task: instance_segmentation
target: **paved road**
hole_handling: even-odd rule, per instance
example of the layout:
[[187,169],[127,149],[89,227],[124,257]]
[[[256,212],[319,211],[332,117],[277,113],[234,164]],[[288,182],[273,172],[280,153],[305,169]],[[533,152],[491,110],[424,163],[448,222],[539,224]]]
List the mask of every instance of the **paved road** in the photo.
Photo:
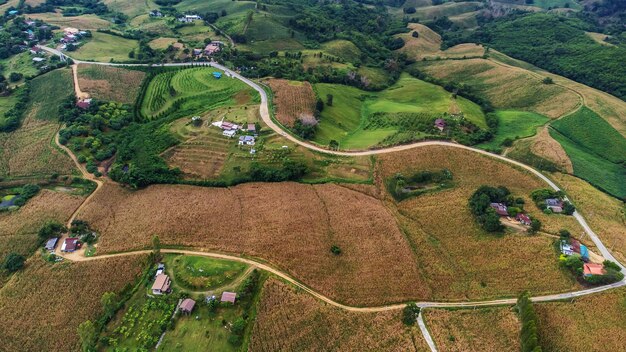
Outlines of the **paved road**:
[[[256,90],[261,95],[260,114],[267,126],[291,141],[309,149],[324,153],[345,156],[358,156],[390,153],[428,146],[442,146],[467,150],[511,164],[537,176],[549,185],[553,190],[561,190],[555,183],[543,174],[529,166],[514,160],[478,149],[450,142],[436,141],[426,141],[380,149],[360,151],[340,151],[328,150],[299,139],[287,133],[270,118],[268,98],[264,89],[260,85],[221,65],[211,62],[206,64],[227,72]],[[336,307],[350,311],[359,312],[373,312],[402,309],[406,304],[396,304],[377,307],[354,307],[341,304],[313,290],[287,274],[266,264],[245,258],[218,253],[204,252],[188,250],[177,250],[165,249],[161,252],[197,255],[232,260],[256,266],[288,281],[321,300]],[[531,301],[538,302],[561,300],[597,293],[626,285],[626,279],[614,284],[572,292],[533,297]],[[458,307],[472,307],[516,304],[515,298],[497,300],[466,302],[417,302],[418,306],[423,308],[432,307],[449,308]],[[577,220],[594,243],[604,258],[616,262],[626,271],[623,265],[617,261],[590,227],[580,213],[576,212],[572,215]],[[121,64],[75,60],[75,63],[93,64],[111,66],[136,66],[169,67],[198,65],[198,62],[155,64]],[[150,251],[136,251],[130,252],[98,256],[89,258],[72,256],[67,259],[79,261],[104,259],[119,256],[145,254]],[[59,145],[70,155],[85,177],[99,183],[96,191],[100,189],[102,182],[96,179],[83,168],[73,154],[64,146]],[[44,47],[39,47],[55,55],[66,55],[55,49]],[[96,192],[93,192],[72,216],[70,223],[83,206]],[[56,140],[58,145],[58,136]]]

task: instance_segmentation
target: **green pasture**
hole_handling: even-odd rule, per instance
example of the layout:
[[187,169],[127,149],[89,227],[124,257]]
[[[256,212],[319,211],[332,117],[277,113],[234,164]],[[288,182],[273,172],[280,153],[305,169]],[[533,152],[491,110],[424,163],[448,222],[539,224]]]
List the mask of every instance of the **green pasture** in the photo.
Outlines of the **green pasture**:
[[221,79],[214,78],[212,73],[220,70],[208,67],[203,67],[174,71],[169,71],[157,75],[149,82],[141,107],[142,116],[153,117],[174,107],[175,103],[179,104],[179,109],[192,113],[206,111],[223,105],[240,105],[258,102],[260,98],[257,92],[239,80],[223,75]]
[[0,60],[0,64],[3,68],[3,72],[6,79],[8,80],[10,73],[15,72],[20,73],[27,77],[36,75],[39,71],[33,64],[32,57],[28,51],[13,55],[8,58]]
[[349,62],[355,62],[360,60],[361,52],[359,48],[354,44],[350,41],[341,39],[343,40],[334,40],[326,42],[321,45],[321,49],[327,53],[334,56],[339,57]]
[[221,0],[214,0],[210,1],[204,0],[184,0],[175,6],[180,11],[195,11],[200,13],[213,12],[221,13],[222,10],[226,10],[227,15],[230,15],[243,12],[254,9],[256,2],[254,1],[243,1]]
[[479,106],[464,98],[460,97],[453,99],[451,94],[440,87],[403,74],[395,85],[380,92],[367,92],[351,87],[335,84],[318,84],[314,86],[318,96],[325,101],[328,94],[333,95],[333,106],[326,104],[321,114],[321,119],[314,141],[325,146],[332,140],[338,141],[341,148],[359,148],[370,147],[377,144],[390,135],[399,131],[395,129],[363,130],[363,124],[367,117],[375,113],[401,113],[405,112],[416,113],[442,114],[450,111],[452,106],[456,104],[468,120],[483,128],[486,128],[485,116]]
[[0,119],[4,119],[4,114],[14,106],[17,101],[17,96],[15,93],[8,96],[0,96]]
[[626,161],[626,139],[605,120],[599,116],[593,111],[586,107],[583,107],[576,112],[552,123],[552,127],[560,133],[587,151],[607,160],[613,163],[621,163]]
[[116,61],[127,61],[129,58],[129,52],[134,51],[138,48],[138,41],[124,38],[119,36],[98,32],[93,32],[93,38],[87,42],[74,52],[70,54],[77,59],[82,60],[90,60],[103,62]]
[[35,118],[42,119],[56,119],[58,116],[59,107],[63,100],[74,94],[73,87],[72,73],[70,69],[58,69],[37,77],[31,81],[30,102],[30,108]]
[[169,255],[165,257],[165,262],[167,271],[172,274],[174,281],[183,288],[197,291],[214,289],[229,284],[243,273],[248,266],[238,262],[220,260],[204,257],[192,256]]
[[542,115],[536,113],[530,112],[510,110],[498,110],[495,113],[499,120],[499,124],[497,132],[492,140],[486,143],[480,144],[480,147],[489,148],[497,148],[501,146],[502,142],[506,139],[516,140],[517,139],[533,136],[537,131],[538,127],[543,125],[550,119]]
[[626,199],[626,169],[623,165],[614,163],[597,155],[568,138],[556,130],[550,129],[550,135],[562,145],[573,164],[574,174],[606,192],[622,199]]

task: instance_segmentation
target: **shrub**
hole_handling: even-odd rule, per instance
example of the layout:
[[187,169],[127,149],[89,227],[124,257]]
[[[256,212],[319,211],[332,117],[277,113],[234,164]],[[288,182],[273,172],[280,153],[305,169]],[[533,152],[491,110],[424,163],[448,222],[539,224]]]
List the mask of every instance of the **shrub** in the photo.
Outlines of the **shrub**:
[[22,255],[15,253],[8,253],[3,264],[3,268],[9,272],[15,272],[23,268],[24,267],[25,257]]
[[333,253],[335,255],[340,255],[342,251],[341,250],[339,246],[335,245],[334,244],[331,248],[331,253]]
[[408,303],[403,309],[402,320],[405,325],[410,326],[414,325],[416,321],[417,317],[420,313],[420,307],[419,307],[414,303]]

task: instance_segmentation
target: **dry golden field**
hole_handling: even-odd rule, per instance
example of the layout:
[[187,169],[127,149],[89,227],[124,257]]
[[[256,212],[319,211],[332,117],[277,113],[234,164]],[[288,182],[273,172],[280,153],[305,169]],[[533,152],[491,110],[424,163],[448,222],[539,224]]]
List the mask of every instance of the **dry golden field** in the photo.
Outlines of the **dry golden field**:
[[430,61],[417,63],[420,69],[437,78],[468,84],[474,87],[488,99],[497,108],[528,110],[536,112],[552,118],[556,118],[575,109],[580,101],[579,97],[573,92],[557,85],[548,85],[541,83],[541,78],[531,72],[521,68],[501,65],[491,60],[475,58],[476,59]]
[[548,127],[541,129],[539,133],[530,139],[530,151],[534,154],[542,157],[553,162],[566,172],[573,173],[573,166],[571,161],[564,149],[559,143],[550,136]]
[[586,182],[573,176],[559,173],[555,173],[550,176],[563,188],[592,228],[611,252],[619,258],[621,262],[626,262],[626,205],[621,201],[602,192]]
[[39,194],[28,201],[25,206],[14,212],[6,212],[0,213],[0,259],[9,252],[16,252],[25,255],[29,254],[33,250],[37,240],[37,233],[40,227],[48,221],[57,221],[62,223],[66,222],[77,207],[81,204],[83,197],[76,196],[44,189]]
[[441,351],[460,352],[469,352],[474,351],[489,352],[516,351],[520,350],[520,340],[519,336],[521,328],[520,322],[512,307],[497,307],[466,310],[456,310],[428,309],[423,311],[424,319],[437,346]]
[[277,279],[269,279],[265,283],[250,341],[249,351],[427,351],[428,349],[418,328],[407,328],[401,321],[401,311],[393,311],[378,313],[362,313],[348,312],[322,303],[306,293],[299,292]]
[[[261,258],[284,270],[316,290],[343,303],[354,305],[375,305],[430,297],[430,293],[419,273],[415,257],[393,217],[379,200],[343,187],[330,184],[313,186],[294,183],[262,184],[251,183],[229,188],[206,188],[187,186],[160,185],[133,192],[108,184],[97,194],[80,215],[101,233],[98,252],[103,253],[149,247],[152,235],[158,235],[164,245],[183,245],[208,250],[238,253]],[[343,253],[337,257],[330,252],[331,245],[339,245]]]
[[306,82],[298,82],[279,79],[269,79],[268,83],[274,94],[273,101],[276,111],[276,119],[284,125],[292,127],[297,119],[303,114],[313,115],[315,108],[315,94],[310,83]]
[[118,292],[126,285],[133,282],[141,270],[144,257],[138,256],[75,263],[66,262],[54,264],[47,263],[38,257],[32,257],[26,264],[24,271],[17,273],[0,291],[0,315],[4,321],[0,334],[0,345],[4,351],[79,351],[79,342],[76,330],[79,324],[86,320],[95,320],[102,312],[100,298],[104,292]]
[[9,133],[0,133],[0,177],[9,177],[14,178],[28,176],[48,176],[54,173],[65,175],[71,174],[75,170],[75,166],[69,157],[55,148],[53,139],[59,127],[58,123],[46,120],[40,120],[33,118],[29,112],[21,127],[16,131]]
[[545,352],[567,351],[572,352],[601,351],[623,351],[626,344],[626,290],[622,288],[604,293],[577,298],[572,302],[553,302],[534,305],[538,318],[538,324],[539,342]]
[[[513,168],[499,161],[467,151],[444,147],[426,147],[407,151],[379,156],[377,182],[382,188],[382,181],[398,172],[408,175],[419,170],[431,170],[445,168],[453,173],[455,188],[406,200],[397,205],[396,214],[401,226],[405,231],[417,255],[421,274],[426,278],[433,293],[433,299],[474,299],[509,295],[528,289],[535,294],[576,289],[578,285],[562,273],[556,260],[557,256],[552,247],[552,238],[519,234],[500,236],[483,233],[475,223],[467,207],[467,200],[480,185],[505,186],[516,196],[522,196],[526,201],[526,209],[531,215],[540,219],[548,231],[556,231],[560,228],[569,228],[572,233],[578,233],[579,228],[573,218],[564,216],[547,216],[534,206],[528,196],[533,189],[545,187],[543,182],[527,173]],[[395,204],[389,199],[390,207]]]
[[143,80],[146,74],[140,71],[100,65],[78,64],[78,70],[79,86],[83,92],[89,93],[91,97],[98,99],[131,104],[135,103]]
[[67,27],[73,27],[84,30],[94,30],[107,28],[111,26],[111,22],[102,19],[95,15],[90,14],[70,17],[65,17],[59,11],[54,13],[35,13],[26,15],[28,18],[39,19],[49,24],[58,26],[62,28]]

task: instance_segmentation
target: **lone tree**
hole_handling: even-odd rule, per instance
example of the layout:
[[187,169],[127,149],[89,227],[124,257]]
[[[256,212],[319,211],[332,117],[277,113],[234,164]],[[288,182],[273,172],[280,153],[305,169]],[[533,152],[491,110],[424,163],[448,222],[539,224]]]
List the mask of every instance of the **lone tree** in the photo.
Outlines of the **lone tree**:
[[106,292],[102,295],[101,299],[101,303],[107,319],[111,318],[114,314],[117,307],[117,297],[115,293],[113,292]]
[[89,319],[78,326],[77,330],[78,334],[81,345],[81,350],[84,352],[91,352],[96,350],[97,334],[96,329],[93,323]]
[[419,33],[417,31],[413,31],[412,33],[412,37],[417,38],[419,37]]
[[414,325],[418,316],[420,312],[420,307],[419,307],[414,303],[408,303],[403,309],[403,311],[402,320],[405,325],[410,326]]
[[331,94],[327,94],[326,99],[326,105],[331,106],[333,105],[333,95]]
[[25,257],[22,255],[15,253],[9,253],[6,257],[3,266],[3,268],[10,272],[15,272],[23,268],[24,267]]

